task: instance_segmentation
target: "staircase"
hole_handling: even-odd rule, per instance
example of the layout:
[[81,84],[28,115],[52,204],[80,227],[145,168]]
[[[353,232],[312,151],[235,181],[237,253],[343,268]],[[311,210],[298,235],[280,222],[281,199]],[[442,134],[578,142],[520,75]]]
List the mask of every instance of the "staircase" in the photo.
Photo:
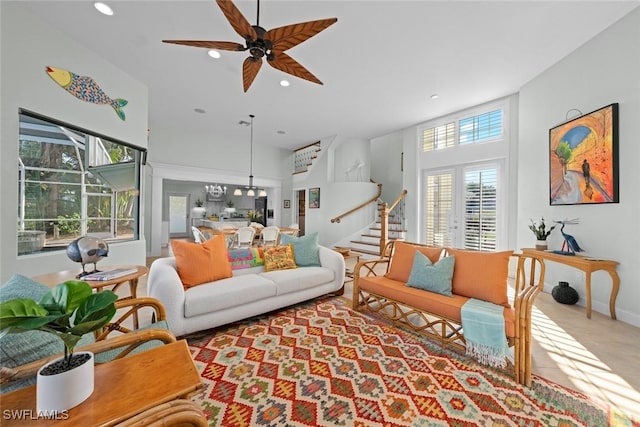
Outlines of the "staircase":
[[[361,234],[359,239],[350,241],[351,245],[349,247],[351,252],[365,256],[380,256],[381,252],[380,247],[381,249],[382,224],[380,220],[380,213],[387,205],[383,202],[378,202],[378,209],[379,215],[378,220],[370,226],[368,232]],[[406,232],[404,225],[404,203],[401,203],[388,214],[387,240],[404,240]]]
[[293,175],[303,173],[308,171],[313,162],[318,156],[318,154],[321,150],[320,141],[314,143],[300,148],[294,151],[294,168]]

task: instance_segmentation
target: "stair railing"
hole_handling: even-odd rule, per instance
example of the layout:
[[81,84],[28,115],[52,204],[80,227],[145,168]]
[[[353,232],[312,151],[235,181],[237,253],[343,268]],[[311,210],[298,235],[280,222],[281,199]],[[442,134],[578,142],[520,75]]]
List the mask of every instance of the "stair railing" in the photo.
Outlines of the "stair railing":
[[382,193],[382,184],[378,183],[378,189],[377,194],[368,200],[362,203],[356,207],[346,212],[331,219],[331,223],[340,223],[341,219],[367,206],[372,203],[376,203],[378,199]]
[[317,157],[317,153],[321,150],[321,145],[319,140],[317,142],[307,145],[298,149],[294,151],[294,174],[306,172],[312,164],[314,159]]
[[404,199],[408,190],[404,189],[392,204],[390,207],[385,201],[380,204],[380,217],[381,231],[379,251],[381,255],[385,253],[384,251],[389,239],[388,238],[389,233],[388,230],[389,225],[388,222],[389,215],[393,212],[395,216],[399,218],[402,229],[404,229],[405,219],[405,204]]

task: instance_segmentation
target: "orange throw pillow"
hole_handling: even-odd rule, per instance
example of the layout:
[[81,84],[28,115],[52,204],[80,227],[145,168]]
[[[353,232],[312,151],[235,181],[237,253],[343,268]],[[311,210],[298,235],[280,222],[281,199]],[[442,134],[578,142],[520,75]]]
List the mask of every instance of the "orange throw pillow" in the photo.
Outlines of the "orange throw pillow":
[[297,268],[294,255],[292,243],[287,245],[272,247],[264,250],[264,270],[265,272],[277,270],[293,269]]
[[208,240],[201,244],[194,243],[176,240],[171,241],[172,248],[176,261],[177,271],[185,289],[201,284],[225,278],[232,277],[232,273],[231,266],[228,259],[224,235],[215,235],[212,239]]
[[459,295],[482,300],[509,307],[507,292],[508,263],[513,251],[491,252],[482,252],[447,248],[447,253],[455,257],[455,264],[452,282],[452,293]]
[[410,276],[412,269],[416,251],[419,251],[425,255],[433,264],[437,263],[440,258],[443,248],[439,247],[435,247],[414,245],[406,242],[399,241],[394,244],[394,250],[388,273],[384,276],[388,278],[406,283]]

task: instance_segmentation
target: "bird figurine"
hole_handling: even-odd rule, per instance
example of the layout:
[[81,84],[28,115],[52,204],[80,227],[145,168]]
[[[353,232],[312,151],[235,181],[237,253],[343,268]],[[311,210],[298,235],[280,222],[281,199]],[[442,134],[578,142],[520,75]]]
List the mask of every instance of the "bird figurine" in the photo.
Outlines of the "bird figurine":
[[578,224],[580,219],[576,218],[575,219],[569,220],[554,221],[555,223],[562,224],[560,231],[564,239],[562,246],[560,251],[553,251],[556,253],[566,255],[575,255],[576,252],[583,252],[583,250],[578,243],[574,237],[564,232],[565,225],[570,224]]
[[[109,252],[108,245],[104,240],[89,236],[83,236],[73,241],[67,246],[66,251],[67,255],[72,261],[81,263],[82,267],[82,272],[77,275],[76,278],[80,278],[92,273],[98,272],[96,264],[99,261],[104,257],[107,257]],[[86,272],[85,265],[90,263],[94,263],[94,270],[90,272]]]

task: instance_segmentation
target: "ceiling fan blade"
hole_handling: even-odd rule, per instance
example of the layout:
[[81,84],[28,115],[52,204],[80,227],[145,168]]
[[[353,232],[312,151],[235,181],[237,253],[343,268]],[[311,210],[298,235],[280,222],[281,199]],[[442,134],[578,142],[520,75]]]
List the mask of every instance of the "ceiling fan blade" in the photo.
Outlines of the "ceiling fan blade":
[[186,40],[163,40],[164,43],[168,43],[173,44],[190,46],[202,48],[215,49],[230,51],[242,51],[247,50],[245,46],[241,44],[233,42],[219,41],[208,41]]
[[262,65],[262,58],[256,58],[249,56],[243,63],[243,82],[244,92],[248,92],[247,91],[253,82],[259,71]]
[[252,40],[252,41],[257,39],[257,35],[255,30],[235,5],[229,0],[215,0],[229,22],[237,33],[247,41]]
[[276,52],[282,52],[297,45],[314,36],[336,22],[338,18],[325,19],[294,24],[276,28],[268,31],[264,34],[264,39],[272,42],[272,50]]
[[274,58],[267,61],[271,66],[279,70],[294,76],[316,83],[322,85],[323,83],[302,65],[288,55],[282,52],[278,52]]

